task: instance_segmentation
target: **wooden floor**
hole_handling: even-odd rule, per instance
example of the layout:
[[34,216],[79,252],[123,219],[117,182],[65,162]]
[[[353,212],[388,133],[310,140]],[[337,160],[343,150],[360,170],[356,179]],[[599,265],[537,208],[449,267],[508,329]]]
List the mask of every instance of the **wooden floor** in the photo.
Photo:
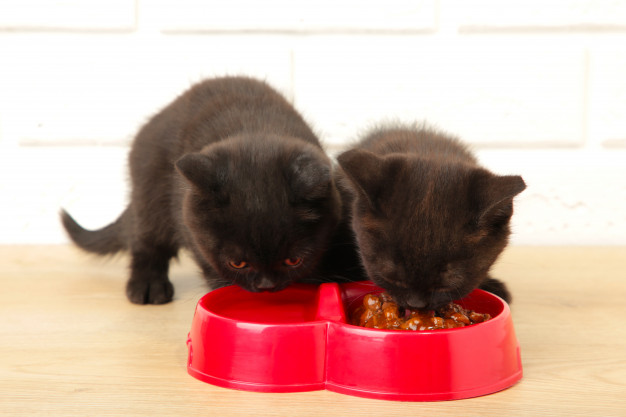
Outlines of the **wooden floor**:
[[367,416],[412,416],[423,415],[452,416],[626,416],[626,248],[546,248],[512,247],[505,252],[495,268],[494,275],[508,282],[515,297],[512,310],[516,330],[521,346],[525,377],[516,385],[502,392],[474,399],[429,403],[409,403],[362,399],[325,391],[285,394],[251,393],[220,388],[197,381],[186,373],[186,339],[196,302],[207,291],[192,261],[184,257],[171,273],[176,290],[175,301],[164,306],[138,306],[130,304],[123,295],[128,259],[122,256],[108,261],[85,255],[67,246],[21,247],[0,246],[0,414],[8,416],[88,416],[109,415],[132,416],[325,416],[344,415]]

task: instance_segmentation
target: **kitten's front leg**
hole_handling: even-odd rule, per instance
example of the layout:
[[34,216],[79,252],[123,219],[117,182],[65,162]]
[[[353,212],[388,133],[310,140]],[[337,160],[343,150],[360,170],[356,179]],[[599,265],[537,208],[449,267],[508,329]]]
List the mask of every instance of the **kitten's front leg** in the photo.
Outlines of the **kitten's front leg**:
[[479,286],[480,289],[487,291],[496,295],[503,299],[508,303],[511,303],[512,299],[512,296],[505,283],[497,279],[488,276]]
[[163,304],[171,301],[174,293],[174,289],[168,277],[169,262],[172,257],[176,255],[176,252],[168,248],[144,248],[132,251],[131,272],[131,276],[127,283],[126,292],[128,299],[135,304]]

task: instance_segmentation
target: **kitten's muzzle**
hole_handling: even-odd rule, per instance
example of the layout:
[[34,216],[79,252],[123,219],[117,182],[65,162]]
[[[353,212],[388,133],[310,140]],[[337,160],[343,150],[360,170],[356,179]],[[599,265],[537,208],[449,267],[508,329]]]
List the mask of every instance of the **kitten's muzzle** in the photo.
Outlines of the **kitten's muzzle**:
[[420,295],[416,294],[412,294],[408,296],[406,300],[406,304],[411,308],[420,309],[426,307],[427,303]]
[[256,290],[260,292],[265,291],[273,292],[284,288],[287,285],[280,285],[265,277],[262,277],[260,281],[255,285]]

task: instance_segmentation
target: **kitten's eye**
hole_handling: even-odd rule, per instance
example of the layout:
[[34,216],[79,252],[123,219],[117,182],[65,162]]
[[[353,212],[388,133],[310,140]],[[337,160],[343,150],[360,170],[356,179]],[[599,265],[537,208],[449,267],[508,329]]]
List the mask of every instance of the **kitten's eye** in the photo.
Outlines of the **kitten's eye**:
[[288,258],[283,261],[284,265],[292,267],[294,267],[298,266],[302,263],[302,259],[300,258]]
[[249,267],[248,266],[247,262],[243,261],[229,261],[228,263],[231,268],[236,269],[243,269],[247,267]]

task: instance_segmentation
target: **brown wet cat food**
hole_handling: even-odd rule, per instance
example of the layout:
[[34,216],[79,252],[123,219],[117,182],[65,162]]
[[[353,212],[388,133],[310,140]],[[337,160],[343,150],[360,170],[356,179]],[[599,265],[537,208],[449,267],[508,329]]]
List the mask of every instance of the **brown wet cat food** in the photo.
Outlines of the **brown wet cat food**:
[[463,308],[461,305],[451,302],[436,310],[406,309],[403,314],[388,293],[383,293],[377,294],[367,294],[363,299],[363,304],[353,311],[351,324],[369,328],[396,330],[410,330],[417,331],[454,328],[484,322],[492,318],[489,314],[483,314]]

